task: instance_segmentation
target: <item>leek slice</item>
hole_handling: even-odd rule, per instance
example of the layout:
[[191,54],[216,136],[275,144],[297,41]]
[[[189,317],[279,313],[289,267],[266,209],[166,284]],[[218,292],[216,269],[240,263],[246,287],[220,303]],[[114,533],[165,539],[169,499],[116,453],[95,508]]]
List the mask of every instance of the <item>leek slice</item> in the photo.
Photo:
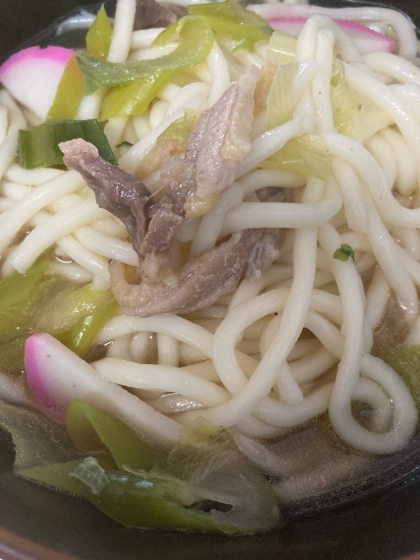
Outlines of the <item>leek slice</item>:
[[54,165],[63,165],[63,154],[57,145],[62,142],[74,139],[81,138],[95,145],[98,149],[100,156],[110,163],[117,164],[117,162],[106,137],[101,128],[97,120],[65,120],[46,123],[31,129],[19,131],[19,163],[25,169],[31,169]]
[[[125,426],[110,415],[91,408],[80,401],[74,401],[70,404],[67,423],[73,438],[76,430],[77,447],[82,442],[82,449],[93,448],[95,456],[82,457],[74,449],[65,431],[38,412],[15,407],[0,407],[0,425],[11,433],[16,447],[15,470],[19,476],[84,497],[111,518],[127,526],[217,531],[228,533],[250,533],[270,530],[279,523],[278,501],[268,481],[240,454],[228,433],[202,421],[184,430],[179,443],[166,459],[161,457],[151,471],[135,469],[129,463],[154,462],[156,458],[145,456],[145,445]],[[102,443],[110,450],[113,457],[99,454]],[[136,452],[126,447],[135,446]]]
[[92,314],[81,317],[73,327],[66,333],[56,337],[71,350],[81,357],[86,355],[91,347],[97,335],[109,320],[114,317],[119,309],[119,304],[114,300],[101,307],[100,307]]
[[[35,314],[31,324],[36,332],[46,332],[53,334],[65,332],[72,328],[82,318],[93,314],[113,300],[112,293],[108,290],[93,290],[91,284],[76,288],[65,280],[62,281],[55,279],[55,287],[50,284],[47,296],[39,305],[39,313]],[[53,278],[50,282],[54,282]]]
[[66,425],[68,433],[75,447],[82,453],[100,452],[105,450],[110,452],[118,468],[122,470],[125,465],[134,469],[151,470],[161,456],[151,446],[144,442],[127,426],[122,421],[110,414],[95,409],[89,406],[81,400],[75,399],[70,404],[66,412]]
[[231,36],[236,43],[233,50],[245,49],[253,52],[256,43],[263,41],[267,41],[268,37],[273,31],[266,21],[261,18],[256,14],[248,10],[233,0],[227,0],[224,2],[202,4],[193,4],[188,6],[190,13],[200,16],[203,18],[214,32]]
[[53,105],[50,109],[47,117],[47,121],[71,119],[76,119],[81,102],[84,95],[84,79],[77,62],[75,54],[69,60],[59,84]]
[[292,119],[293,115],[294,101],[294,82],[299,69],[299,63],[281,65],[277,67],[269,93],[267,100],[266,129],[270,129],[279,126]]
[[344,70],[340,68],[331,79],[331,101],[334,123],[337,129],[340,134],[348,134],[356,116],[362,108],[362,103],[361,99],[349,85],[345,76]]
[[186,108],[184,111],[184,117],[182,117],[173,122],[159,137],[159,139],[167,139],[181,142],[186,144],[188,142],[189,136],[192,131],[197,123],[199,117],[199,113],[191,109]]
[[113,33],[104,5],[102,5],[86,36],[86,46],[89,54],[101,60],[106,60],[110,47]]
[[330,171],[330,158],[326,144],[321,134],[315,133],[306,133],[297,138],[292,139],[286,143],[284,147],[262,163],[261,167],[265,169],[281,170],[314,177],[325,180]]
[[27,273],[23,275],[17,272],[0,281],[0,333],[9,333],[15,329],[25,327],[31,316],[36,303],[45,285],[44,276],[46,272],[47,264],[47,258],[42,258],[29,269]]
[[77,55],[78,62],[85,79],[85,94],[90,95],[100,87],[105,86],[114,88],[103,101],[101,112],[101,120],[107,120],[116,116],[136,114],[142,114],[156,95],[173,77],[184,69],[193,67],[205,60],[209,54],[213,45],[213,34],[210,28],[201,17],[191,16],[186,16],[170,26],[155,40],[154,45],[162,45],[179,35],[180,40],[177,47],[172,53],[155,59],[121,64],[117,63],[103,62],[86,55]]
[[274,31],[269,40],[268,47],[267,58],[278,61],[282,64],[287,64],[295,62],[297,45],[297,37],[293,36],[281,31]]
[[257,28],[263,33],[269,37],[273,32],[273,30],[267,21],[263,18],[251,10],[249,10],[243,6],[235,0],[228,0],[231,8],[236,18],[243,24],[251,25]]

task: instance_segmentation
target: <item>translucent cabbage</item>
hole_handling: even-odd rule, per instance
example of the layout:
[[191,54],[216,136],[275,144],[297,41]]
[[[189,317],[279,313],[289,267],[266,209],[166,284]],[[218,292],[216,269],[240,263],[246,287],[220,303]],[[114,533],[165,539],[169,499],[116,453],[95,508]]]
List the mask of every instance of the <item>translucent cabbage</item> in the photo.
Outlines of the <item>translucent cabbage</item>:
[[166,139],[173,140],[178,142],[187,143],[190,135],[196,124],[200,115],[199,113],[189,108],[184,108],[184,117],[178,119],[171,124],[159,137],[159,139]]
[[69,472],[69,476],[78,480],[83,484],[89,487],[89,488],[93,495],[99,495],[110,482],[105,470],[100,465],[96,459],[92,457],[88,457],[80,462],[73,471]]
[[321,134],[315,132],[311,133],[306,133],[297,138],[292,139],[286,143],[284,147],[262,163],[261,167],[265,169],[281,170],[304,175],[312,176],[320,179],[325,180],[330,171],[330,159],[327,146]]
[[202,4],[193,4],[188,7],[191,14],[199,15],[204,19],[214,32],[229,35],[236,43],[233,50],[245,49],[250,51],[254,50],[255,44],[261,41],[267,41],[268,37],[273,31],[267,22],[262,18],[253,12],[245,8],[233,0],[227,0],[224,2]]
[[269,93],[267,100],[266,129],[270,129],[279,126],[292,119],[293,115],[294,101],[294,82],[299,69],[299,63],[281,65],[277,67]]
[[350,131],[356,116],[362,108],[362,101],[360,97],[349,85],[345,76],[344,70],[340,67],[338,67],[336,72],[332,78],[331,83],[331,103],[335,127],[340,134],[346,134]]
[[46,332],[53,334],[67,331],[73,327],[80,318],[91,315],[113,300],[112,293],[108,290],[94,290],[91,284],[80,287],[76,287],[63,279],[60,282],[59,277],[51,280],[55,285],[50,285],[48,292],[39,307],[39,312],[34,315],[31,325],[36,332]]
[[379,131],[393,124],[393,121],[388,114],[368,100],[362,98],[360,111],[354,117],[351,127],[347,131],[345,134],[363,145]]
[[270,38],[268,45],[267,58],[278,61],[282,64],[295,63],[297,44],[297,38],[294,36],[281,31],[274,31]]

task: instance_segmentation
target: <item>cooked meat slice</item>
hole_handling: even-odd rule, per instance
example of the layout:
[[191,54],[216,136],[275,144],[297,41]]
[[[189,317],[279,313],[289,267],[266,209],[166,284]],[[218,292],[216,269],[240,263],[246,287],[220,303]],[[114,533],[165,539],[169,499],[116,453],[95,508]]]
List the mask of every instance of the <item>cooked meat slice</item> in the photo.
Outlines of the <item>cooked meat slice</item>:
[[249,257],[245,271],[245,275],[248,280],[252,280],[261,277],[261,272],[267,269],[278,257],[280,253],[280,249],[285,239],[286,233],[286,229],[279,229],[265,228],[267,229],[257,230],[263,232],[260,240],[256,242]]
[[193,132],[191,133],[186,153],[186,162],[194,168],[196,177],[196,194],[203,199],[223,192],[233,183],[236,164],[243,159],[250,149],[250,134],[254,113],[254,91],[261,71],[256,67],[251,67],[236,81],[232,83],[230,87],[212,107],[202,114]]
[[183,6],[172,4],[160,4],[154,0],[136,0],[136,11],[134,25],[134,30],[136,30],[160,27],[166,27],[173,23],[182,17],[188,14],[188,10]]
[[100,157],[95,146],[81,139],[77,139],[59,144],[60,149],[64,154],[64,162],[66,166],[79,172],[86,181],[90,188],[94,191],[97,203],[100,207],[106,209],[124,222],[135,250],[141,256],[140,248],[147,230],[148,218],[148,213],[153,203],[151,194],[141,181],[114,165],[107,162]]
[[178,283],[170,286],[162,282],[152,285],[143,283],[139,285],[131,285],[124,279],[124,265],[113,261],[110,266],[111,280],[111,287],[115,297],[127,314],[146,317],[162,313],[177,313],[186,314],[211,305],[223,294],[233,291],[242,277],[247,266],[249,257],[255,244],[259,242],[265,233],[263,229],[250,229],[235,234],[226,242],[221,245],[206,252],[195,260],[188,262],[181,275]]
[[191,183],[184,174],[181,181],[177,180],[172,181],[165,196],[155,206],[150,213],[151,219],[148,228],[147,233],[141,246],[141,252],[144,254],[151,252],[161,252],[169,249],[177,228],[183,220],[185,215],[184,204],[189,191],[192,187]]

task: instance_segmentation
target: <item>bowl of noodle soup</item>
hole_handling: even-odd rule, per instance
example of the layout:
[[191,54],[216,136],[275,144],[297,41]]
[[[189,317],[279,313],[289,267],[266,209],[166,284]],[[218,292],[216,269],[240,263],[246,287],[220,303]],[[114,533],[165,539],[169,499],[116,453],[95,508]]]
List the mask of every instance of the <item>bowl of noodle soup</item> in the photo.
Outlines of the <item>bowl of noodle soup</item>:
[[[101,157],[92,143],[63,137],[64,164],[29,169],[15,157],[20,129],[32,130],[61,119],[45,118],[3,77],[0,106],[7,119],[0,151],[0,239],[2,280],[35,277],[24,302],[0,309],[4,322],[13,312],[19,320],[0,332],[3,349],[0,419],[4,448],[0,494],[6,506],[0,516],[3,547],[25,551],[32,557],[135,558],[141,548],[152,559],[178,551],[180,556],[211,556],[246,558],[261,554],[288,558],[323,557],[350,548],[348,558],[393,558],[420,549],[416,528],[420,444],[417,427],[420,398],[419,236],[420,90],[416,30],[403,14],[374,3],[323,3],[322,9],[301,4],[256,4],[252,10],[277,30],[261,41],[262,22],[236,11],[229,15],[258,31],[218,30],[217,14],[194,9],[173,15],[166,24],[133,29],[132,1],[105,4],[114,30],[106,57],[99,62],[82,49],[100,5],[69,13],[70,4],[62,9],[63,18],[23,46],[58,45],[77,50],[86,83],[97,82],[96,88],[81,97],[74,121],[99,120],[118,167]],[[79,493],[71,486],[50,483],[45,470],[52,462],[30,458],[29,438],[41,445],[37,430],[57,439],[61,460],[93,461],[112,487],[111,468],[97,460],[103,448],[81,449],[74,432],[75,418],[93,417],[91,410],[113,415],[160,454],[179,449],[180,432],[201,438],[207,454],[224,458],[214,428],[236,458],[223,461],[250,481],[235,491],[264,496],[249,525],[256,530],[242,530],[242,517],[231,516],[244,534],[274,529],[271,534],[231,538],[211,534],[160,533],[123,526],[137,524],[95,499],[103,487],[89,486],[88,501],[67,496]],[[181,506],[200,510],[201,519],[217,510],[216,531],[225,531],[221,504],[241,510],[241,499],[227,498],[229,485],[236,488],[221,466],[213,481],[213,459],[189,480],[160,458],[150,472],[171,476],[205,489]],[[145,76],[146,61],[176,54],[200,19],[204,38],[169,77],[159,65],[147,76],[165,81],[142,110],[122,109],[121,91]],[[369,25],[379,46],[379,36],[393,42],[392,50],[364,49],[353,27]],[[124,477],[137,476],[139,467],[119,461],[113,446],[98,430],[96,415],[91,423]],[[108,78],[109,65],[139,64],[139,76]],[[48,353],[65,372],[50,382],[44,360]],[[158,42],[164,28],[188,17],[177,29],[179,43],[170,35]],[[279,508],[287,523],[254,521]],[[300,22],[299,32],[285,31],[282,26],[287,19]],[[66,423],[75,451],[67,452],[67,435],[60,426]],[[13,448],[8,431],[18,450],[13,474]],[[25,419],[34,432],[19,431]],[[88,345],[82,339],[96,325]],[[122,524],[105,517],[89,501]],[[253,43],[238,49],[237,39]],[[41,544],[33,546],[13,532]],[[78,483],[88,480],[71,470]]]

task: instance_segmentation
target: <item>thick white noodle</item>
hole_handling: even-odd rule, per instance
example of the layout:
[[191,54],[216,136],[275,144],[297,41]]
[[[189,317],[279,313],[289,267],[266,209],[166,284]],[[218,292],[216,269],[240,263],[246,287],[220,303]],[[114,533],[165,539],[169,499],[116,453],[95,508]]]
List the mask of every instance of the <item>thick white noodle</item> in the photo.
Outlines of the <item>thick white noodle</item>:
[[125,62],[128,56],[130,50],[133,27],[136,9],[136,0],[118,0],[115,16],[112,39],[107,59],[109,62],[118,63]]
[[58,241],[84,225],[108,215],[107,211],[98,207],[94,199],[91,198],[53,216],[47,221],[35,228],[13,252],[9,256],[7,261],[15,267],[20,273],[25,273],[35,261],[41,253]]

